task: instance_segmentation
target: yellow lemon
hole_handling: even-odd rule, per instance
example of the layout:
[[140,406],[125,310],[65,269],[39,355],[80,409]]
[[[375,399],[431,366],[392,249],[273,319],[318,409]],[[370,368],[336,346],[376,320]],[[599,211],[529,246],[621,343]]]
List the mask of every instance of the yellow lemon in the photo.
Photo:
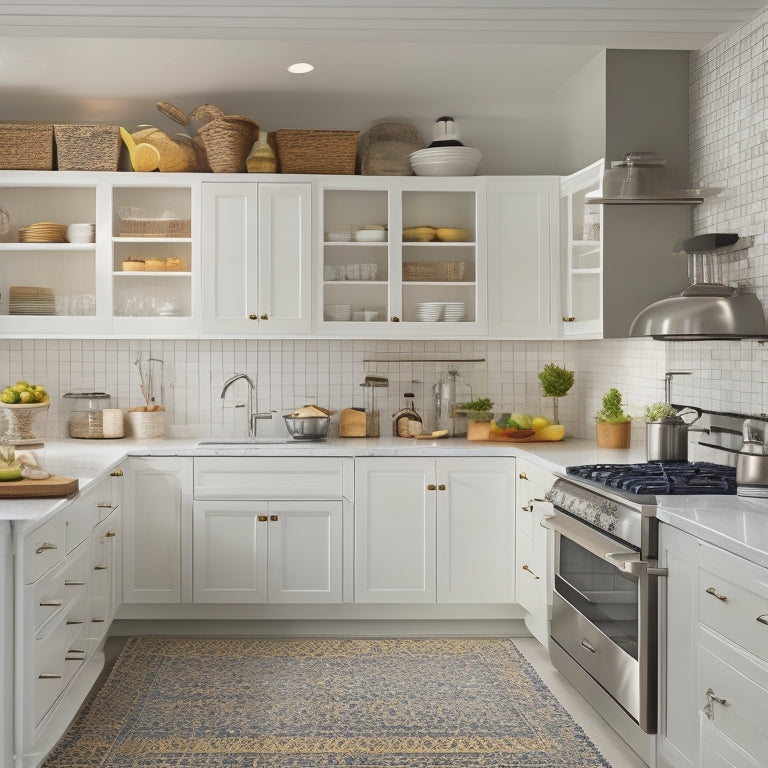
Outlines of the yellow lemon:
[[537,432],[546,427],[550,426],[551,422],[545,417],[541,416],[536,416],[538,417],[533,418],[531,428]]
[[563,439],[565,432],[564,426],[560,424],[553,424],[542,429],[537,433],[537,437],[539,440],[554,441],[558,441]]

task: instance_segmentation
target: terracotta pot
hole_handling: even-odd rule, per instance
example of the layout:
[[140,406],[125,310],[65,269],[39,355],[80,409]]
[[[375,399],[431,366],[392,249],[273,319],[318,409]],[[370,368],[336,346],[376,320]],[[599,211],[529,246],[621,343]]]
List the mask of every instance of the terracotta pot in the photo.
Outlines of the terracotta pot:
[[620,449],[625,449],[630,447],[631,432],[631,421],[621,423],[613,424],[601,422],[596,422],[596,428],[597,446],[601,448]]

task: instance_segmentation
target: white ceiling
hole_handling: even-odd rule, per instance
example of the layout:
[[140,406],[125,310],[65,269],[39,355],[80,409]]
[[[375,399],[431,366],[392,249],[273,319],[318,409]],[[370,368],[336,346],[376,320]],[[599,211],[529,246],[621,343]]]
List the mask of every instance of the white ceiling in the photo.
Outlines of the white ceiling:
[[[365,102],[365,114],[377,118],[451,114],[482,115],[485,121],[525,119],[527,109],[551,97],[564,82],[605,48],[697,49],[749,20],[766,4],[764,0],[389,0],[380,3],[363,0],[226,0],[217,3],[192,0],[79,0],[0,0],[0,119],[118,120],[124,123],[155,121],[154,101],[169,100],[186,110],[210,101],[229,111],[256,116],[265,112],[295,122],[274,127],[344,127],[344,119],[328,125],[337,114],[355,115],[355,106]],[[285,68],[296,60],[313,62],[316,71],[304,76],[289,75]]]

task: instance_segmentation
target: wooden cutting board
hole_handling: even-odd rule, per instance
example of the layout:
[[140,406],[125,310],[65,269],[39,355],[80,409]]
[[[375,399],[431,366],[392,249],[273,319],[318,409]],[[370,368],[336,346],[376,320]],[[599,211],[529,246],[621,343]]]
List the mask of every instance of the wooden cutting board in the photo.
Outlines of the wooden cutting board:
[[54,475],[48,478],[39,480],[24,479],[0,482],[0,499],[17,498],[64,497],[72,495],[79,490],[79,479],[72,479]]

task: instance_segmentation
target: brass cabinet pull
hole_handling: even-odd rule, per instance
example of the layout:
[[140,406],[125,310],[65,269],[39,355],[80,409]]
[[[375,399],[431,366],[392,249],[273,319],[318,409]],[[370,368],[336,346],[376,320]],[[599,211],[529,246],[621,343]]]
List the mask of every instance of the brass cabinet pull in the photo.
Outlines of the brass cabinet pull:
[[721,601],[726,601],[728,600],[727,596],[718,593],[715,587],[709,587],[705,590],[706,593],[715,597]]
[[46,601],[42,601],[39,603],[40,607],[59,607],[63,605],[63,601],[59,600],[50,600]]
[[270,515],[269,520],[275,522],[273,521],[278,521],[278,516],[276,515]]
[[533,506],[530,502],[526,505],[521,507],[521,510],[527,512],[532,512],[533,510]]
[[123,477],[123,471],[120,469],[116,469],[110,473],[110,476],[115,477]]
[[526,564],[524,564],[521,569],[531,574],[534,578],[534,579],[538,580],[541,578]]
[[94,565],[94,570],[98,571],[107,570],[108,568],[108,566],[104,565],[96,565],[95,567]]
[[60,674],[48,673],[42,673],[38,675],[39,680],[40,679],[61,679],[62,675]]
[[255,314],[249,314],[248,317],[248,319],[253,320],[257,320],[258,318],[259,317]]
[[110,529],[105,534],[105,538],[111,538],[116,537],[116,533],[115,531]]
[[528,479],[526,473],[523,471],[522,470],[519,474],[519,479],[523,480],[527,480]]
[[113,507],[112,503],[106,502],[101,502],[97,503],[97,508],[102,509],[112,509]]
[[37,555],[47,550],[55,550],[59,547],[52,543],[45,542],[41,544],[35,549]]
[[727,700],[716,696],[712,688],[708,688],[705,694],[707,701],[703,709],[703,713],[711,720],[713,717],[713,703],[718,703],[724,706],[727,706]]
[[85,585],[85,581],[79,581],[66,579],[64,583],[65,586],[81,586]]
[[768,614],[764,614],[757,617],[756,616],[756,621],[757,621],[763,624],[768,625]]
[[258,514],[257,519],[259,522],[266,522],[268,519],[269,518],[265,515],[259,515]]
[[[65,657],[65,661],[78,660],[84,660],[86,655],[84,650],[74,649],[70,649]],[[72,656],[68,654],[77,654],[77,656]]]
[[101,623],[105,622],[105,619],[101,618],[93,618],[91,619],[92,623]]
[[575,322],[576,318],[573,316],[563,316],[563,321],[568,323]]
[[428,484],[427,486],[427,490],[431,491],[435,491],[437,490],[437,486],[433,484]]
[[439,484],[437,488],[441,491],[445,491],[446,489],[446,485],[444,484]]
[[259,318],[261,320],[268,320],[268,314],[264,313],[265,314],[261,314]]
[[68,625],[80,625],[84,622],[75,620],[69,620],[69,619],[65,622],[67,626]]
[[396,322],[400,322],[400,318],[396,316],[392,316],[391,318],[391,322],[398,323]]

